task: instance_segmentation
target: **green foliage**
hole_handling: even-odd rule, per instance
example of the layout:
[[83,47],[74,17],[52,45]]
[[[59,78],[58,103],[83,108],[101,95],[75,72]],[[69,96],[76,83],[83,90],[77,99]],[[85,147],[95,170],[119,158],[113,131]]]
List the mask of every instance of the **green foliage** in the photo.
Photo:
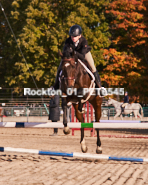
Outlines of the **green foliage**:
[[82,27],[84,36],[88,39],[88,43],[92,48],[92,53],[97,67],[101,62],[104,66],[104,61],[101,48],[105,48],[110,45],[109,38],[108,25],[105,20],[104,11],[108,3],[104,0],[98,2],[91,0],[81,1],[61,0],[63,1],[41,0],[15,0],[12,2],[11,13],[11,24],[15,34],[18,42],[22,50],[28,64],[27,67],[19,51],[12,35],[9,37],[8,42],[10,45],[11,51],[13,51],[12,57],[10,63],[12,69],[12,73],[6,75],[6,83],[10,86],[35,87],[28,69],[29,66],[31,72],[37,83],[38,87],[49,86],[53,84],[56,73],[57,68],[60,62],[60,59],[58,55],[58,51],[62,50],[65,41],[68,36],[69,28],[74,24],[78,24]]
[[[5,86],[6,82],[6,77],[11,73],[12,75],[12,67],[10,66],[10,62],[13,56],[13,52],[10,51],[10,46],[8,42],[9,38],[10,38],[11,34],[10,30],[4,15],[3,11],[0,8],[0,58],[0,86],[3,87]],[[6,16],[9,17],[10,17],[11,13],[10,14],[11,8],[11,4],[13,0],[1,0],[1,3],[6,11]],[[12,64],[13,66],[13,63]]]

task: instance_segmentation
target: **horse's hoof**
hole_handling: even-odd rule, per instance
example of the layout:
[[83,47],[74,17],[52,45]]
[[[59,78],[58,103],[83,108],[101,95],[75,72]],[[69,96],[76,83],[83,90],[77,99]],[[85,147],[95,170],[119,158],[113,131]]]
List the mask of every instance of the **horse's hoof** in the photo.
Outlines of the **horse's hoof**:
[[64,127],[63,131],[65,135],[66,135],[70,134],[70,130],[68,126],[66,127]]
[[98,154],[102,154],[102,147],[97,147],[96,152]]
[[85,153],[89,150],[88,149],[86,145],[82,145],[81,147],[81,151],[84,153]]

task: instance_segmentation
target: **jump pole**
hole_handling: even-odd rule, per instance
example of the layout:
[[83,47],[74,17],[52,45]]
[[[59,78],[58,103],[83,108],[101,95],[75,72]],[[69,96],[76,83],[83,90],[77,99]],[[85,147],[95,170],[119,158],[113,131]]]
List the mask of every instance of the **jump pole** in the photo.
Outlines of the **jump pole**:
[[[148,136],[134,135],[100,135],[100,137],[104,137],[113,138],[135,138],[144,139],[148,139]],[[97,137],[97,135],[94,136]]]
[[[84,128],[107,129],[118,129],[122,128],[127,129],[148,129],[148,122],[134,123],[127,123],[129,122],[123,123],[118,122],[114,123],[102,123],[98,122],[92,123],[85,123],[75,122],[71,122],[67,124],[69,127],[70,128]],[[40,123],[36,122],[4,122],[0,122],[0,127],[11,127],[28,128],[34,127],[39,128],[64,128],[64,127],[63,123],[59,122],[44,122]]]
[[[93,121],[94,120],[93,116],[94,118],[93,113],[93,107],[87,100],[86,104],[86,108],[85,105],[83,106],[86,110],[87,109],[86,115],[85,112],[83,115],[84,119],[84,123],[86,118],[88,123]],[[102,122],[109,123],[107,122],[111,123],[114,123],[119,122],[123,123],[127,122],[127,120],[100,120],[100,122],[104,123]],[[75,116],[75,113],[73,105],[71,108],[71,112],[72,122],[76,121],[77,123],[77,120]],[[92,138],[93,137],[95,136],[95,129],[93,128],[85,128],[85,130],[90,130]],[[72,136],[74,136],[74,131],[79,130],[81,129],[79,128],[72,128]],[[128,119],[128,123],[132,123],[134,122],[138,123],[141,121],[138,121],[134,120],[136,121],[130,120],[129,121]]]
[[81,153],[74,152],[70,153],[63,152],[51,151],[42,151],[34,149],[15,148],[7,147],[0,147],[0,152],[12,152],[27,153],[41,155],[59,156],[66,157],[70,157],[91,159],[104,160],[108,160],[123,161],[140,162],[148,162],[148,158],[142,158],[126,157],[110,156],[109,155],[97,154]]

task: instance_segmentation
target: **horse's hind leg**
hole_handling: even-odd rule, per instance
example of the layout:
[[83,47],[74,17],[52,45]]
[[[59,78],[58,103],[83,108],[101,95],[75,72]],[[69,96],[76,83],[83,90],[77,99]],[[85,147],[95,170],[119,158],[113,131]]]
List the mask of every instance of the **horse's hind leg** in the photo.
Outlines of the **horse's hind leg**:
[[141,121],[142,117],[138,111],[137,116],[141,117],[140,118]]
[[138,113],[136,110],[134,111],[133,112],[136,120],[137,118]]
[[[101,106],[102,100],[98,95],[95,100],[94,98],[93,102],[92,100],[91,103],[93,106],[95,110],[95,118],[96,122],[99,122],[101,117]],[[97,135],[97,144],[96,153],[101,154],[102,152],[101,142],[99,134],[99,129],[96,129]]]
[[122,121],[123,119],[122,113],[121,112],[120,117]]
[[114,117],[114,119],[118,117],[119,115],[120,117],[123,121],[122,113],[121,112],[117,112]]
[[[81,128],[81,138],[80,143],[81,145],[81,149],[83,153],[86,153],[88,149],[85,143],[84,134],[84,128]],[[78,104],[73,104],[73,105],[75,109],[76,117],[79,121],[80,122],[84,122],[83,114],[81,114],[78,110]]]
[[101,142],[99,134],[99,129],[96,129],[97,135],[97,145],[96,152],[97,154],[101,154],[102,152]]
[[80,142],[81,146],[81,149],[83,153],[86,153],[88,149],[85,142],[84,133],[84,128],[81,128],[81,138]]

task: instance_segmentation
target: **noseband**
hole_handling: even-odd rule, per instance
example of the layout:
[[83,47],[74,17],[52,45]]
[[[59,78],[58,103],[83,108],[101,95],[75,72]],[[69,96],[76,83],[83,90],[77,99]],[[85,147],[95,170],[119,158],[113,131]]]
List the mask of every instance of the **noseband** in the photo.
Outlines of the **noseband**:
[[75,80],[75,78],[73,77],[64,77],[65,80]]

